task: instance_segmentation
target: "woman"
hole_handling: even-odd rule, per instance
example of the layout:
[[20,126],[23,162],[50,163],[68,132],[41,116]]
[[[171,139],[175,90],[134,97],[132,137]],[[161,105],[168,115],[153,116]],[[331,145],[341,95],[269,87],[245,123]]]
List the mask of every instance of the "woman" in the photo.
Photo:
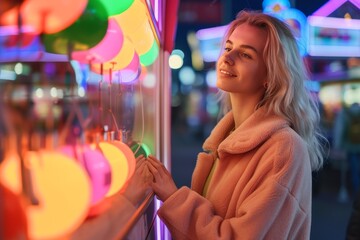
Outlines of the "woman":
[[226,114],[215,127],[203,145],[204,152],[200,153],[193,174],[191,189],[184,187],[177,189],[169,173],[162,164],[153,157],[148,158],[147,164],[155,179],[151,184],[154,191],[163,204],[157,213],[170,230],[173,239],[309,239],[310,235],[311,215],[312,171],[321,168],[323,161],[321,145],[317,128],[319,116],[316,106],[304,87],[304,81],[307,77],[304,65],[298,52],[296,40],[286,24],[273,17],[260,13],[242,11],[230,25],[224,40],[224,50],[217,63],[217,87],[224,92],[223,101]]

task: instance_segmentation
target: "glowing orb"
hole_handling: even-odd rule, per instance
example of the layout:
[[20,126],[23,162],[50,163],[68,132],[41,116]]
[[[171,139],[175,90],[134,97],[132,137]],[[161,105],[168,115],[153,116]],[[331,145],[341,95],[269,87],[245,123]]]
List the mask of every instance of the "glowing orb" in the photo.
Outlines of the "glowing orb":
[[115,71],[120,70],[127,67],[130,64],[134,57],[134,54],[136,54],[135,50],[132,44],[129,39],[125,37],[123,43],[123,45],[121,49],[115,57],[108,61],[101,64],[100,64],[96,63],[91,65],[91,70],[96,73],[101,74],[101,65],[103,69],[103,73],[109,72],[110,70]]
[[125,11],[133,4],[134,0],[122,0],[118,2],[119,1],[109,0],[101,0],[108,12],[109,16],[113,16],[114,15],[119,14]]
[[136,158],[140,156],[141,155],[146,156],[144,157],[148,157],[151,153],[151,151],[149,147],[144,143],[141,143],[136,142],[132,143],[130,147],[131,149],[134,153]]
[[[22,17],[23,25],[31,26],[36,32],[41,33],[55,33],[60,31],[66,28],[72,24],[80,17],[87,5],[88,0],[75,0],[77,1],[69,0],[54,1],[34,0],[27,0],[23,2],[20,8],[20,12]],[[18,13],[18,8],[13,8],[3,14],[0,19],[3,25],[17,25]]]
[[112,178],[110,188],[106,196],[110,196],[116,193],[120,190],[122,189],[126,182],[129,174],[129,168],[127,160],[125,154],[119,149],[114,145],[108,142],[100,142],[98,145],[104,155],[109,162],[111,169]]
[[92,196],[91,203],[92,205],[97,203],[104,198],[107,192],[109,191],[111,182],[111,172],[110,165],[108,161],[105,157],[99,150],[92,148],[88,145],[78,145],[74,146],[68,145],[60,148],[60,152],[72,158],[81,165],[88,174],[90,178],[92,187]]
[[129,168],[129,172],[128,179],[134,174],[136,165],[136,161],[135,156],[133,152],[130,148],[129,146],[122,142],[117,140],[110,142],[113,144],[118,148],[124,153],[128,163]]
[[[34,193],[39,201],[39,205],[27,205],[26,210],[28,219],[29,235],[30,239],[53,239],[63,237],[74,231],[86,218],[90,202],[91,194],[90,181],[86,173],[75,160],[58,153],[45,150],[37,152],[27,152],[24,157],[26,165],[30,170]],[[21,190],[20,160],[17,155],[13,154],[5,157],[0,170],[2,183],[16,193],[20,194]]]
[[148,66],[154,63],[154,62],[157,58],[159,53],[159,48],[157,43],[154,38],[154,40],[152,46],[149,51],[142,55],[140,55],[140,63],[144,66]]
[[72,59],[84,63],[89,63],[90,61],[93,63],[100,63],[105,62],[111,59],[117,55],[121,49],[123,45],[123,40],[124,36],[116,20],[109,18],[108,28],[105,37],[94,47],[84,51],[74,51],[72,54]]

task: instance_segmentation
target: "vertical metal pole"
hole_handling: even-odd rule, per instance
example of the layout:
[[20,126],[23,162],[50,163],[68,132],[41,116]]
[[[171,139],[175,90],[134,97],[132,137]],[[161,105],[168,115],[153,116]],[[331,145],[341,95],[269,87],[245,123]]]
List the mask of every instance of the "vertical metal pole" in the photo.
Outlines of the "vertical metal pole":
[[[168,64],[169,53],[165,52],[163,48],[160,46],[159,59],[159,63],[156,70],[159,74],[157,81],[158,81],[157,92],[156,97],[158,110],[156,116],[156,127],[157,131],[156,135],[157,145],[156,149],[158,154],[159,159],[163,162],[164,166],[171,172],[171,71]],[[157,217],[155,223],[156,238],[159,240],[170,240],[171,238],[170,233],[163,222]],[[165,17],[166,0],[162,0],[161,15]],[[154,200],[155,208],[155,212],[161,205],[161,201],[156,198]],[[159,39],[164,39],[163,36],[164,32],[161,31]],[[162,24],[164,30],[164,21]]]
[[[159,98],[160,102],[159,104],[160,108],[160,123],[159,127],[160,133],[160,158],[167,169],[171,172],[171,74],[167,61],[169,54],[162,50],[160,58],[160,69],[161,77],[159,78],[160,84]],[[161,227],[164,239],[166,240],[171,238],[170,234],[165,225],[161,222]]]

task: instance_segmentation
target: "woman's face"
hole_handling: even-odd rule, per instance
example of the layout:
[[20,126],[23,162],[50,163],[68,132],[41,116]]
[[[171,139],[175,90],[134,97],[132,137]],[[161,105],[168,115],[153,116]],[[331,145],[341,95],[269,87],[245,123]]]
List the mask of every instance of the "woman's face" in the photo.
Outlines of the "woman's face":
[[262,96],[265,90],[264,85],[266,78],[266,67],[263,58],[263,52],[267,36],[266,32],[256,27],[254,27],[245,23],[237,26],[226,41],[224,51],[217,63],[217,87],[227,92],[234,93],[238,93],[248,95],[258,94]]

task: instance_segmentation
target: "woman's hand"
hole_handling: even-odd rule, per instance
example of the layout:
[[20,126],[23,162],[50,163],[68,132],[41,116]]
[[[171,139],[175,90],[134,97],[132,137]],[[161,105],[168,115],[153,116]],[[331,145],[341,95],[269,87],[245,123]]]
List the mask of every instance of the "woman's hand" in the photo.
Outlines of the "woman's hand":
[[126,198],[136,206],[142,200],[146,197],[146,195],[150,193],[151,190],[150,185],[153,180],[152,181],[152,176],[148,168],[145,157],[142,155],[136,159],[137,163],[136,164],[136,168],[134,174],[129,181],[128,180],[127,186],[124,187],[124,191],[123,193]]
[[153,181],[151,182],[151,186],[153,190],[157,196],[161,201],[166,201],[173,193],[177,191],[177,188],[171,175],[169,172],[162,163],[153,156],[150,155],[147,159],[147,164],[148,168],[152,174],[153,176]]

